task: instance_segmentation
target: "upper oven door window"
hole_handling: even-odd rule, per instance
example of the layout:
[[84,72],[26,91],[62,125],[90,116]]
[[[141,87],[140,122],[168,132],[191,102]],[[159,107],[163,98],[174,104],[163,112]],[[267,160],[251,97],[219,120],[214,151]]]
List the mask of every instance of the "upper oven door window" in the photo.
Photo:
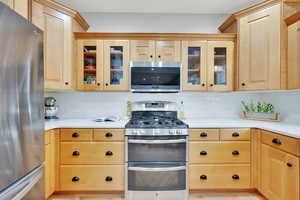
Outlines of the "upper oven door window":
[[132,67],[131,70],[131,85],[134,86],[180,86],[180,67]]
[[168,137],[152,137],[142,136],[136,137],[131,135],[128,139],[127,156],[128,154],[128,162],[184,162],[187,160],[186,151],[187,146],[186,143],[186,139],[184,136]]

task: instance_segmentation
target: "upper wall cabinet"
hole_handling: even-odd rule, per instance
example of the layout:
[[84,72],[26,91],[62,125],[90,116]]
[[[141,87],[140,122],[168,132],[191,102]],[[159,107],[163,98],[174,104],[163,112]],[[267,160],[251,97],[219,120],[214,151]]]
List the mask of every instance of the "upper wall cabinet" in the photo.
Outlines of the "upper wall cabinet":
[[229,91],[233,90],[233,59],[234,43],[231,41],[183,41],[182,44],[182,52],[183,74],[183,91]]
[[266,1],[234,14],[218,29],[223,32],[232,32],[237,33],[238,37],[237,42],[237,57],[236,86],[237,90],[269,90],[286,89],[287,85],[287,71],[285,47],[285,27],[283,26],[281,12],[281,5],[279,1],[269,0],[271,1]]
[[180,41],[165,41],[143,40],[133,40],[130,42],[131,54],[131,61],[154,61],[175,62],[179,62],[180,60],[180,55],[181,51],[180,46]]
[[31,15],[30,17],[30,11],[29,13],[30,9],[29,10],[30,6],[30,2],[32,1],[28,0],[0,0],[0,2],[2,2],[9,6],[10,8],[14,9],[14,10],[25,18],[28,19],[30,19]]
[[239,22],[240,31],[239,40],[240,43],[239,48],[239,88],[242,90],[253,90],[276,89],[281,89],[281,63],[280,34],[281,26],[280,5],[276,5],[271,7],[254,13],[245,17],[242,17]]
[[75,43],[73,32],[81,32],[87,30],[88,26],[78,13],[54,1],[44,0],[34,0],[32,6],[32,22],[37,26],[44,31],[44,59],[45,75],[44,73],[45,81],[45,89],[58,90],[71,90],[75,88],[75,69],[74,65]]

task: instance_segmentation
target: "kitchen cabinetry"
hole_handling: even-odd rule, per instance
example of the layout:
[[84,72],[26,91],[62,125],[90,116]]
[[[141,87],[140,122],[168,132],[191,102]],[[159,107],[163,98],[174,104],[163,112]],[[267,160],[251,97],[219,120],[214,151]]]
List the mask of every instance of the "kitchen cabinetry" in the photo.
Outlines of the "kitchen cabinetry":
[[132,40],[130,44],[131,52],[131,60],[134,61],[153,61],[174,62],[180,62],[180,49],[181,51],[180,45],[180,41],[165,41],[143,40]]
[[30,8],[29,10],[30,6],[31,0],[0,0],[0,2],[1,2],[7,5],[12,9],[16,11],[16,12],[22,16],[27,19],[30,19]]
[[129,41],[115,40],[106,40],[108,41],[104,41],[104,53],[103,51],[104,57],[104,90],[107,91],[128,91],[128,77],[129,55]]
[[60,191],[124,191],[124,174],[125,170],[124,145],[124,129],[61,129],[60,136],[60,165],[59,167],[60,175],[59,179]]
[[250,129],[190,129],[189,131],[191,135],[189,146],[189,181],[191,190],[210,189],[246,189],[250,188],[250,160],[251,156],[250,137]]
[[45,168],[45,199],[48,199],[49,196],[54,193],[55,189],[56,168],[55,164],[56,160],[56,155],[55,157],[56,151],[56,140],[55,138],[57,134],[57,130],[51,130],[45,132],[45,164],[44,162]]
[[229,91],[233,90],[233,59],[234,43],[231,41],[182,41],[182,52],[183,74],[183,91]]
[[[32,10],[32,22],[44,31],[44,54],[45,60],[44,64],[45,68],[44,74],[45,78],[45,89],[64,90],[70,90],[74,88],[75,83],[74,62],[73,60],[75,52],[74,53],[75,45],[73,32],[85,31],[88,26],[76,11],[65,12],[68,8],[54,1],[39,0],[37,1],[33,1]],[[75,19],[80,19],[79,21]]]
[[288,81],[288,89],[299,89],[300,87],[300,22],[296,22],[288,27]]

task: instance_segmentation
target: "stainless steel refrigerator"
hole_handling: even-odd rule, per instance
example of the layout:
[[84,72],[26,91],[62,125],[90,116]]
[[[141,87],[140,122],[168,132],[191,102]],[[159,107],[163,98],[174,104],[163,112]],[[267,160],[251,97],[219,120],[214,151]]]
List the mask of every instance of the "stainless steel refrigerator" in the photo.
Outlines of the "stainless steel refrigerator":
[[43,167],[44,157],[44,144],[43,95],[44,97],[43,88],[43,32],[12,10],[0,2],[0,103],[0,200],[15,200],[19,199],[34,200],[40,200],[44,199]]

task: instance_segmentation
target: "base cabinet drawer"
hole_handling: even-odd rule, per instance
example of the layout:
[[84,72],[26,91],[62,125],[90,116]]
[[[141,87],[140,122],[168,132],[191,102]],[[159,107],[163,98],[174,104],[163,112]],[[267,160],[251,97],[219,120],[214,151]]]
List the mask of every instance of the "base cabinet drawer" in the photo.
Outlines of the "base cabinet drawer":
[[73,129],[69,128],[71,129],[61,129],[61,133],[60,140],[63,141],[92,141],[93,137],[93,129]]
[[61,142],[61,149],[60,153],[61,157],[61,164],[124,164],[124,142]]
[[192,141],[219,141],[219,129],[189,129],[189,140]]
[[213,189],[245,189],[250,188],[250,164],[241,164],[229,165],[222,164],[218,165],[189,165],[189,180],[190,190]]
[[221,129],[220,132],[220,139],[224,141],[250,141],[250,129]]
[[125,130],[123,129],[94,129],[94,140],[97,141],[108,141],[106,142],[113,141],[124,141],[125,139]]
[[124,165],[112,165],[90,166],[79,165],[75,166],[60,166],[60,186],[61,191],[124,191]]
[[240,142],[190,142],[189,145],[189,155],[190,163],[193,164],[199,164],[220,163],[250,163],[250,153],[251,151],[250,142],[242,141],[238,141]]

